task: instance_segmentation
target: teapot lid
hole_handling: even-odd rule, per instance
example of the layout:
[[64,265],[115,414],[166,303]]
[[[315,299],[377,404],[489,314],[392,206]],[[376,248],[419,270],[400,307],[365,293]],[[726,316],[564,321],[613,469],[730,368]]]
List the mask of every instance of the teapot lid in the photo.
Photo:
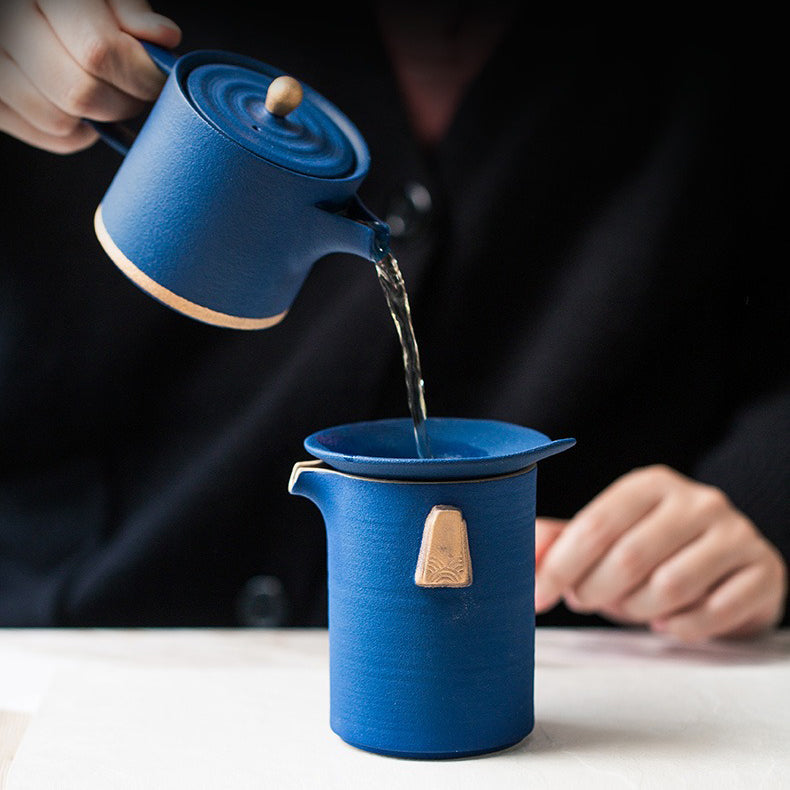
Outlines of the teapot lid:
[[[267,73],[240,65],[220,62],[198,65],[190,70],[185,79],[186,91],[194,107],[218,130],[253,153],[279,166],[303,175],[327,178],[342,178],[352,173],[357,164],[357,158],[349,134],[358,134],[345,116],[317,92],[286,77],[278,70],[265,66]],[[270,87],[287,79],[299,87],[284,96],[275,96],[277,86],[270,92]]]

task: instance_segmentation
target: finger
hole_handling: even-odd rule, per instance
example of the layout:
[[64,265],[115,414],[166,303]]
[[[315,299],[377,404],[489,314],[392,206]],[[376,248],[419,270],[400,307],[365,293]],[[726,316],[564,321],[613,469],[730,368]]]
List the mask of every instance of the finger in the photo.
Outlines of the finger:
[[628,616],[616,605],[606,606],[600,610],[600,614],[604,617],[615,622],[623,624],[635,625],[639,624],[639,622]]
[[535,532],[536,566],[539,565],[545,553],[560,534],[567,524],[566,520],[542,517],[536,519]]
[[[623,612],[619,610],[616,604],[602,607],[595,613],[612,621],[622,624],[634,625],[638,622],[626,616]],[[587,610],[574,596],[573,591],[569,591],[564,594],[563,598],[567,608],[572,611],[585,613]]]
[[0,94],[8,107],[10,107],[29,124],[44,133],[61,137],[68,136],[75,132],[81,121],[63,112],[39,92],[12,60],[0,52]]
[[60,0],[39,0],[39,7],[62,45],[73,59],[89,74],[140,100],[152,101],[158,96],[166,77],[146,53],[140,42],[119,27],[119,23],[109,6],[102,0],[82,0],[81,13],[75,13],[71,5]]
[[[771,596],[771,576],[769,568],[765,564],[757,563],[743,568],[728,578],[699,604],[689,610],[654,623],[655,629],[671,634],[684,641],[697,641],[734,632],[751,619],[756,612],[766,609],[766,602]],[[770,623],[766,621],[762,624],[767,627]]]
[[604,556],[573,591],[577,605],[589,612],[613,604],[645,583],[656,568],[683,547],[702,534],[718,511],[719,498],[707,487],[689,488],[683,485],[678,491],[670,493],[651,511],[618,539]]
[[85,123],[78,123],[70,134],[64,135],[54,135],[43,131],[30,123],[0,100],[0,130],[38,148],[60,154],[69,154],[86,148],[93,144],[98,138],[98,133]]
[[153,11],[150,5],[144,0],[110,0],[109,4],[122,30],[134,37],[157,44],[165,48],[171,49],[178,46],[181,41],[182,33],[176,22],[169,18]]
[[141,101],[88,74],[71,56],[61,43],[45,18],[39,11],[32,11],[26,16],[20,13],[12,14],[5,20],[7,27],[3,32],[5,51],[27,77],[45,97],[63,111],[74,117],[108,121],[131,117],[139,112],[144,105]]
[[723,634],[717,635],[721,638],[734,639],[749,638],[776,626],[781,617],[776,615],[776,610],[771,603],[767,603],[763,608],[756,611],[740,625]]
[[742,531],[749,529],[734,519],[727,525],[709,529],[657,568],[646,583],[622,601],[620,607],[626,615],[644,622],[669,615],[690,605],[702,597],[726,576],[754,561],[760,543],[742,538]]
[[576,586],[587,573],[603,556],[622,534],[654,508],[663,497],[668,484],[662,474],[652,474],[652,470],[640,470],[619,478],[581,510],[571,521],[547,552],[536,574],[536,611],[543,611],[554,605],[565,592]]

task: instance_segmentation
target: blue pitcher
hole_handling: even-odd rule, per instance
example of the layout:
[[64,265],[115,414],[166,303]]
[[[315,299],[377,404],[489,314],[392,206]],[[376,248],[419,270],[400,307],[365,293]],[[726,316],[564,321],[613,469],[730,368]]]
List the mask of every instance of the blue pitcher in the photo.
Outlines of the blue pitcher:
[[126,156],[95,214],[95,233],[108,255],[133,282],[166,305],[205,323],[241,329],[258,329],[275,325],[284,317],[315,261],[327,253],[346,252],[377,261],[388,244],[389,229],[363,206],[356,193],[368,170],[370,159],[366,143],[351,121],[324,97],[275,68],[245,56],[219,51],[196,51],[179,56],[150,44],[143,45],[169,78],[135,140],[123,125],[94,123],[106,141]]
[[461,757],[503,749],[521,741],[533,729],[535,512],[536,462],[575,444],[573,439],[551,441],[543,434],[520,426],[491,420],[428,418],[427,425],[434,458],[417,458],[410,419],[395,419],[351,424],[316,432],[305,441],[306,448],[318,459],[295,464],[288,491],[311,499],[322,511],[327,529],[330,662],[330,726],[347,743],[376,753],[412,758]]

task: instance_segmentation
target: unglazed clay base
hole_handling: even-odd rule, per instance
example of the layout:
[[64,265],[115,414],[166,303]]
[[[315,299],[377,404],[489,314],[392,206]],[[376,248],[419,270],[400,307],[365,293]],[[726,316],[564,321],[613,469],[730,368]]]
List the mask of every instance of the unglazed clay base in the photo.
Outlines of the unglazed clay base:
[[287,314],[287,310],[278,315],[264,318],[252,318],[229,315],[199,305],[179,296],[158,283],[138,268],[117,246],[108,233],[102,218],[102,209],[100,204],[95,212],[94,221],[95,233],[105,252],[122,272],[140,288],[176,311],[203,322],[222,327],[250,330],[267,328],[278,324]]

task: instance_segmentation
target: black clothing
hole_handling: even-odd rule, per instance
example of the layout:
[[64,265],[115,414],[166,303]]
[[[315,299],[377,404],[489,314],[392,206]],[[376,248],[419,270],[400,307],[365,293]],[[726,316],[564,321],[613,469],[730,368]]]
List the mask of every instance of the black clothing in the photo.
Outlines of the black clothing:
[[[312,11],[295,27],[239,25],[243,8],[224,17],[172,13],[184,30],[183,51],[204,47],[239,51],[288,70],[338,104],[368,140],[373,164],[360,196],[377,216],[403,218],[406,232],[392,243],[409,291],[431,415],[497,418],[533,427],[555,438],[576,436],[576,448],[540,464],[537,512],[567,518],[617,477],[643,464],[662,463],[721,488],[789,558],[790,415],[787,292],[768,256],[745,256],[740,240],[756,233],[760,196],[748,170],[768,156],[732,123],[743,110],[728,40],[716,33],[627,38],[606,27],[535,27],[519,17],[468,92],[444,142],[431,151],[415,143],[371,16],[325,19]],[[317,262],[285,321],[271,329],[248,333],[202,325],[162,306],[130,283],[107,258],[94,237],[91,217],[121,160],[103,143],[77,155],[57,157],[3,135],[0,150],[6,206],[0,265],[0,624],[22,626],[231,626],[256,621],[243,613],[248,579],[273,576],[283,587],[279,613],[265,622],[315,626],[326,623],[325,541],[321,516],[310,502],[286,493],[291,464],[307,457],[301,440],[319,428],[350,421],[408,415],[399,345],[371,263],[336,254]],[[596,624],[604,621],[559,609],[538,618],[538,624]],[[422,213],[405,199],[409,184],[423,185],[431,196],[431,211]]]

